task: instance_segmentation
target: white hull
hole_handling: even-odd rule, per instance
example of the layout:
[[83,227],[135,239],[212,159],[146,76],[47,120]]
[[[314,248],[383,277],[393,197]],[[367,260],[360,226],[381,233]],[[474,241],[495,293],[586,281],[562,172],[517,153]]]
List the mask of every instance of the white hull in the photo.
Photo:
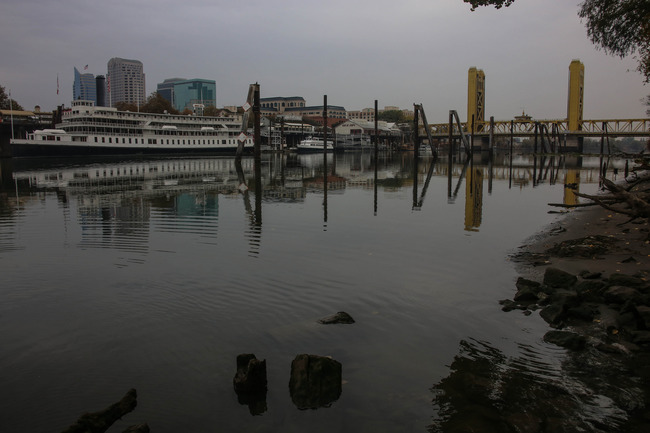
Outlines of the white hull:
[[[309,139],[302,140],[297,146],[298,152],[306,153],[311,152],[321,152],[325,151],[324,146],[324,141],[321,139],[307,138]],[[333,142],[329,140],[327,142],[327,153],[334,150]]]
[[234,152],[242,139],[245,149],[253,149],[253,139],[240,131],[241,125],[238,118],[222,118],[122,112],[106,107],[95,107],[85,101],[75,101],[71,110],[65,113],[62,122],[54,129],[38,130],[28,135],[26,139],[11,139],[12,156],[23,156],[91,155],[144,154]]

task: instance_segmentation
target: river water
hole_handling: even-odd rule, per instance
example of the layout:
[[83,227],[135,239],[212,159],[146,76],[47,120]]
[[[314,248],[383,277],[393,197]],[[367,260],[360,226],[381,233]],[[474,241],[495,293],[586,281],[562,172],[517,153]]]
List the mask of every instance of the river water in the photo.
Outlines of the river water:
[[[103,410],[133,388],[138,390],[138,407],[108,431],[118,432],[130,425],[148,422],[152,432],[428,432],[441,420],[438,385],[459,368],[458,360],[484,358],[494,371],[513,363],[536,381],[562,380],[563,351],[541,341],[548,327],[538,316],[502,312],[498,300],[514,296],[517,274],[508,257],[533,234],[557,220],[547,203],[575,202],[566,182],[589,194],[598,191],[599,158],[479,157],[453,162],[451,173],[446,159],[420,158],[416,168],[412,153],[380,154],[376,161],[372,152],[328,155],[326,184],[322,155],[264,154],[257,171],[253,159],[216,158],[40,161],[2,161],[0,201],[0,413],[0,432],[57,432],[72,424],[82,412]],[[291,399],[289,384],[292,360],[299,354],[330,356],[342,364],[341,397],[319,408],[300,410]],[[268,390],[262,410],[253,411],[239,401],[233,387],[237,354],[252,353],[267,362]],[[605,399],[592,398],[578,406],[586,422],[617,422],[623,415]],[[321,325],[317,321],[338,311],[350,313],[356,324]],[[614,166],[622,167],[623,161],[610,162],[610,178]]]

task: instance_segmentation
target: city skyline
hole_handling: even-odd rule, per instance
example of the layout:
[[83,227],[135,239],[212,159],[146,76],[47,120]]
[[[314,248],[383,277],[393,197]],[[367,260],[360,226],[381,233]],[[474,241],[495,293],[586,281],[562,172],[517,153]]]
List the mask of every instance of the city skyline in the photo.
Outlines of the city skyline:
[[[650,92],[631,57],[623,59],[607,55],[591,44],[577,14],[579,1],[553,0],[521,0],[504,9],[482,8],[474,12],[461,0],[408,0],[395,7],[395,3],[382,0],[350,3],[334,0],[326,4],[293,1],[233,3],[189,0],[183,4],[143,0],[134,5],[121,0],[110,3],[79,4],[70,0],[52,3],[6,0],[0,20],[0,34],[5,42],[0,48],[0,81],[27,110],[38,104],[46,111],[72,100],[73,67],[97,75],[106,75],[106,62],[113,57],[141,60],[147,78],[146,97],[156,90],[156,84],[175,76],[215,80],[218,106],[243,105],[250,83],[259,82],[262,97],[303,96],[308,105],[321,105],[325,94],[330,104],[356,110],[372,107],[376,98],[380,105],[412,109],[413,103],[422,103],[430,122],[444,121],[450,109],[466,114],[468,68],[475,66],[485,72],[485,118],[509,119],[524,112],[538,119],[565,118],[567,107],[568,68],[574,58],[585,64],[585,119],[620,118],[646,118],[643,100]],[[193,23],[178,31],[172,31],[178,22]]]

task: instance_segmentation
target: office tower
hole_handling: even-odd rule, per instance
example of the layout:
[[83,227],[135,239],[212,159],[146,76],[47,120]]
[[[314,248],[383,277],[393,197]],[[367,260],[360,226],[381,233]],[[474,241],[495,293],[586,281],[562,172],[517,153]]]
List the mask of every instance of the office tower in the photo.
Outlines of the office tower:
[[113,106],[118,102],[134,103],[138,105],[142,104],[146,101],[145,86],[145,75],[143,72],[143,65],[141,61],[118,58],[111,58],[108,63],[108,69],[107,86],[109,98],[109,105]]
[[97,103],[96,84],[93,74],[89,73],[81,73],[75,66],[74,71],[73,96],[73,100],[88,100]]

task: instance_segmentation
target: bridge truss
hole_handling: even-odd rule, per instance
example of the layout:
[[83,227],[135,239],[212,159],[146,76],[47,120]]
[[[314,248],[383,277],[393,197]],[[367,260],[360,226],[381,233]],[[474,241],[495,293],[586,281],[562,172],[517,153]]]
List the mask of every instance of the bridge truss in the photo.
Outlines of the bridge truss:
[[[519,120],[484,122],[480,132],[475,132],[474,136],[507,136],[512,135],[520,137],[533,136],[545,129],[553,134],[589,137],[599,137],[603,136],[618,137],[630,136],[635,137],[650,136],[650,119],[616,119],[594,120],[583,120],[579,122],[579,130],[570,132],[566,118],[561,120]],[[429,124],[432,137],[439,138],[445,138],[449,136],[449,124]],[[471,131],[467,123],[459,123],[466,135]],[[458,137],[458,129],[453,127],[452,134]]]

